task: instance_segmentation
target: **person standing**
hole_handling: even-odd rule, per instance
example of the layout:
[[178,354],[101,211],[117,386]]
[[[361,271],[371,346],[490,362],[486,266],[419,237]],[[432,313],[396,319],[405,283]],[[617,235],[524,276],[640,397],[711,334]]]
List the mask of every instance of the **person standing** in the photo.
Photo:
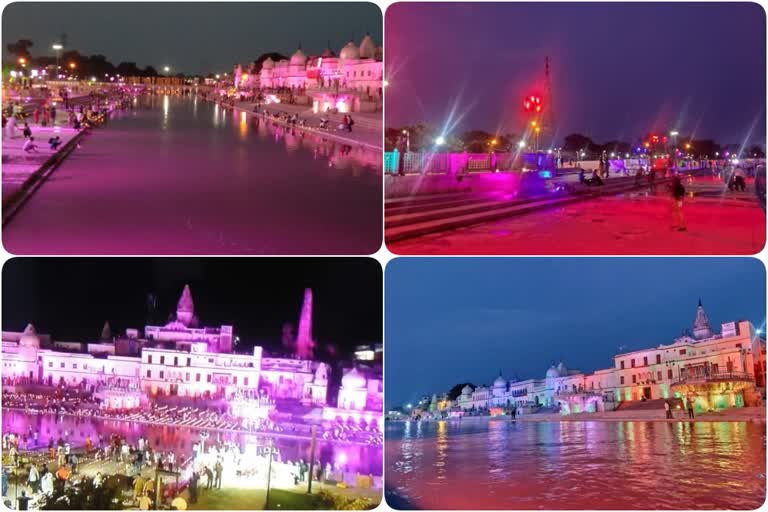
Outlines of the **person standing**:
[[695,418],[694,413],[694,400],[693,398],[689,398],[687,402],[687,410],[689,419],[693,419]]
[[671,408],[669,402],[670,401],[665,400],[664,402],[664,406],[666,419],[673,419]]
[[687,230],[682,212],[685,193],[685,189],[680,178],[676,176],[673,179],[671,187],[673,218],[674,223],[673,228],[679,231],[685,231]]
[[217,460],[215,466],[214,465],[215,479],[214,485],[217,489],[221,489],[222,479],[223,467],[220,460]]
[[197,497],[199,474],[194,470],[189,482],[190,503],[197,503]]
[[28,479],[28,483],[33,493],[37,493],[39,489],[40,477],[39,472],[36,466],[33,463],[29,468]]

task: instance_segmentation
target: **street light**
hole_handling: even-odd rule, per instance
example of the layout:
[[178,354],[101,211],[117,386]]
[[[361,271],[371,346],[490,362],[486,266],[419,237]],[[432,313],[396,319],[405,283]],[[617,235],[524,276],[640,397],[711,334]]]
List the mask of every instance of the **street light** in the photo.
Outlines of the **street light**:
[[402,132],[406,137],[406,153],[409,153],[410,151],[410,134],[409,130],[405,129],[403,129]]
[[390,83],[386,80],[384,80],[383,83],[383,87],[387,87],[389,84]]
[[443,135],[439,136],[435,139],[435,143],[438,145],[442,145],[445,144],[445,139]]
[[522,140],[518,142],[518,147],[521,148],[521,149],[526,147],[526,144],[524,140]]
[[58,75],[60,53],[63,48],[63,45],[57,43],[52,45],[52,49],[56,52],[56,72]]

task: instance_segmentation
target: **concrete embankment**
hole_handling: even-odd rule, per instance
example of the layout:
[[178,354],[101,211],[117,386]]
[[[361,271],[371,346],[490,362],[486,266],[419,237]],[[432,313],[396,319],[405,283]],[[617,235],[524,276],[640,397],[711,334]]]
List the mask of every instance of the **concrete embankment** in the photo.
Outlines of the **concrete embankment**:
[[[38,146],[38,153],[26,153],[21,149],[24,139],[20,137],[8,140],[3,140],[2,171],[2,220],[3,226],[14,216],[29,198],[50,176],[58,167],[76,148],[87,130],[76,130],[68,128],[50,127],[33,129],[33,135]],[[55,151],[48,148],[47,140],[56,134],[62,139],[62,145]]]

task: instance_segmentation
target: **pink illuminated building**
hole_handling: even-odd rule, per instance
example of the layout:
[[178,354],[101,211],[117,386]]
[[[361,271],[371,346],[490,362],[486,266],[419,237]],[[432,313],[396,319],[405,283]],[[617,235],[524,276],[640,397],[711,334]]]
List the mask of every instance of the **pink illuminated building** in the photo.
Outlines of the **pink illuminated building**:
[[[330,368],[327,364],[311,359],[315,342],[312,337],[312,292],[307,288],[301,310],[295,357],[264,357],[262,347],[256,345],[250,353],[234,353],[236,341],[232,326],[199,327],[190,288],[186,285],[179,300],[174,318],[163,326],[145,326],[143,339],[136,329],[128,329],[126,335],[115,340],[79,343],[51,341],[48,336],[39,336],[31,324],[22,332],[3,332],[2,376],[4,385],[35,383],[51,386],[77,388],[94,393],[106,406],[121,409],[134,408],[156,395],[204,398],[224,398],[234,404],[258,403],[268,405],[265,410],[269,411],[276,400],[306,408],[333,408],[328,396]],[[338,399],[342,409],[368,413],[365,418],[375,421],[374,416],[381,418],[381,378],[374,375],[364,377],[352,369],[352,377],[344,376]]]
[[[319,55],[307,56],[300,46],[289,59],[274,61],[270,58],[266,59],[259,69],[237,65],[234,70],[234,83],[238,92],[252,94],[258,91],[266,92],[284,89],[292,90],[292,103],[309,106],[315,112],[334,110],[340,112],[373,112],[381,109],[383,90],[383,71],[382,48],[376,45],[370,35],[366,35],[358,46],[351,40],[337,54],[328,48]],[[275,95],[266,95],[266,102],[279,101]]]

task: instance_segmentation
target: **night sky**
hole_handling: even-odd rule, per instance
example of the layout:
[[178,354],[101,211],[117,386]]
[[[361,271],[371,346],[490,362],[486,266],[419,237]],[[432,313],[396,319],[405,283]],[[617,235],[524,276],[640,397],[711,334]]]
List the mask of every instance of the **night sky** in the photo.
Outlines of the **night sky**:
[[568,368],[589,371],[612,367],[614,354],[666,344],[692,326],[700,296],[714,330],[718,331],[722,322],[747,320],[764,329],[766,309],[764,268],[757,259],[733,258],[402,258],[389,263],[386,272],[386,293],[385,396],[388,408],[417,400],[424,394],[446,392],[457,383],[491,384],[501,370],[504,378],[543,378],[550,364],[562,360]]
[[531,92],[543,93],[544,60],[550,56],[555,122],[555,139],[559,145],[568,133],[581,132],[601,143],[616,139],[631,142],[650,131],[665,133],[676,128],[684,135],[692,134],[697,138],[712,138],[721,143],[765,143],[766,53],[766,14],[757,3],[517,3],[395,4],[386,11],[386,127],[424,122],[454,134],[472,128],[521,135],[524,124],[522,98]]
[[147,316],[146,300],[149,293],[157,294],[159,316],[164,324],[169,314],[174,313],[184,285],[189,284],[201,326],[233,325],[245,349],[256,344],[280,350],[282,326],[287,321],[297,326],[305,287],[313,288],[314,309],[313,336],[321,344],[335,344],[340,353],[349,353],[357,344],[382,342],[382,281],[380,265],[373,259],[311,258],[14,258],[3,267],[2,306],[3,330],[20,331],[30,322],[42,333],[51,334],[55,340],[80,341],[98,340],[104,321],[109,320],[113,334],[124,334],[127,327],[143,329]]
[[139,67],[151,65],[159,70],[167,64],[173,71],[189,74],[230,72],[234,63],[248,63],[263,53],[275,51],[290,57],[300,42],[306,54],[321,54],[330,39],[331,49],[337,52],[352,38],[358,44],[367,31],[378,45],[382,43],[382,17],[380,8],[371,3],[273,3],[207,3],[189,2],[172,3],[54,2],[10,3],[3,11],[2,24],[3,57],[7,56],[6,45],[21,38],[31,39],[36,45],[30,49],[34,57],[48,51],[64,31],[68,36],[66,48],[77,50],[82,54],[103,54],[116,65],[121,61],[136,62]]

